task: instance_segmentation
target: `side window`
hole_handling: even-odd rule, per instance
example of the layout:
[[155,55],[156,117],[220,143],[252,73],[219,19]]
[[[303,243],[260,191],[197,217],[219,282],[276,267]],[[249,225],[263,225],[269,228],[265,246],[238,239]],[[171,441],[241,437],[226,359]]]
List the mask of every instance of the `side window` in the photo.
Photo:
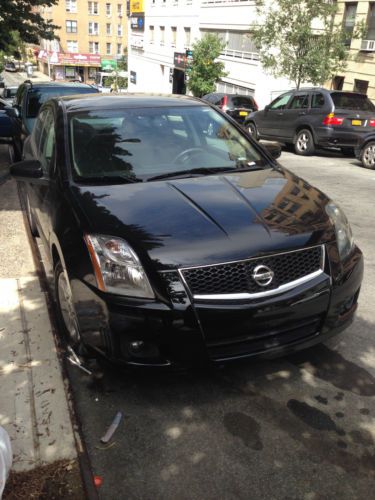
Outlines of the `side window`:
[[31,139],[32,142],[34,147],[35,147],[35,151],[39,151],[39,146],[41,135],[43,128],[43,124],[46,114],[46,110],[42,110],[39,114],[32,132]]
[[322,93],[314,93],[312,96],[311,108],[319,108],[323,107],[325,103],[324,96]]
[[300,95],[295,95],[292,100],[290,105],[290,109],[301,109],[308,108],[308,94],[298,94]]
[[270,109],[274,110],[281,109],[285,109],[289,101],[292,94],[290,93],[286,93],[288,94],[284,94],[275,99],[270,105]]
[[42,166],[44,172],[49,174],[51,170],[55,152],[55,135],[54,116],[51,110],[46,110],[46,114],[43,126],[39,148],[40,155],[40,159]]

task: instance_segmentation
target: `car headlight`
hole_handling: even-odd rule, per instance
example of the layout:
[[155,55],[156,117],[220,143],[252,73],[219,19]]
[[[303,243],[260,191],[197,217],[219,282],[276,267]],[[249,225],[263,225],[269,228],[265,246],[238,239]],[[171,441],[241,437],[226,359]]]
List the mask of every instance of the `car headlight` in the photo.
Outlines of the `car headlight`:
[[86,235],[85,240],[93,264],[98,287],[102,291],[134,297],[150,298],[154,298],[154,294],[146,274],[136,254],[128,244],[123,239],[101,235]]
[[341,259],[343,259],[349,254],[352,249],[353,245],[353,238],[351,228],[347,218],[342,209],[334,203],[330,201],[325,208],[328,215],[331,221],[335,228],[336,238],[339,254]]

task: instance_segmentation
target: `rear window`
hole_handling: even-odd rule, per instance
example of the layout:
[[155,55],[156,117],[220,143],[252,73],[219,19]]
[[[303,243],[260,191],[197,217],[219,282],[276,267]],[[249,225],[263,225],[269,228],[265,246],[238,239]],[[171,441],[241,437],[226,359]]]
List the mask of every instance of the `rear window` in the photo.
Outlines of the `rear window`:
[[51,88],[33,89],[29,90],[26,113],[26,118],[36,118],[38,114],[40,107],[48,100],[54,97],[60,96],[93,93],[97,93],[96,89],[89,87],[49,87]]
[[358,110],[363,111],[374,111],[375,107],[366,95],[346,93],[332,93],[331,95],[335,108],[346,109]]
[[252,108],[253,106],[253,99],[252,99],[248,97],[236,96],[231,99],[234,106],[237,107]]

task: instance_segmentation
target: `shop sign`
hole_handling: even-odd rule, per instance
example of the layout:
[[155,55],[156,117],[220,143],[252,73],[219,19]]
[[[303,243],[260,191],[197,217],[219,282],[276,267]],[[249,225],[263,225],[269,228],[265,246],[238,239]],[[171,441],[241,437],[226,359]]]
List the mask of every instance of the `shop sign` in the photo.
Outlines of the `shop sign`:
[[186,54],[184,53],[174,52],[174,67],[177,69],[185,70],[186,66]]
[[101,62],[101,70],[104,71],[113,71],[117,69],[117,62],[116,60],[108,59],[102,59]]
[[141,15],[132,15],[132,17],[130,19],[131,25],[131,29],[143,31],[144,29],[144,14],[139,14]]
[[131,14],[136,13],[143,13],[144,11],[144,0],[130,0],[130,12]]
[[97,67],[101,65],[101,56],[98,54],[91,54],[69,53],[52,52],[48,52],[44,50],[40,50],[37,58],[44,62],[48,62],[52,65],[79,66],[97,66]]

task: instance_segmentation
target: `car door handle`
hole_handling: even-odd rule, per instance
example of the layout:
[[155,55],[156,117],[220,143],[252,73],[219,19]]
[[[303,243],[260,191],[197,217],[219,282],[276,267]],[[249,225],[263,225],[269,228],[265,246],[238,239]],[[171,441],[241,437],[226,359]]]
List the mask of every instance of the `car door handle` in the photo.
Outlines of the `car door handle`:
[[280,116],[281,116],[285,113],[281,112],[276,113]]
[[299,116],[306,115],[306,112],[302,111],[304,112],[300,112],[297,114],[301,115]]

